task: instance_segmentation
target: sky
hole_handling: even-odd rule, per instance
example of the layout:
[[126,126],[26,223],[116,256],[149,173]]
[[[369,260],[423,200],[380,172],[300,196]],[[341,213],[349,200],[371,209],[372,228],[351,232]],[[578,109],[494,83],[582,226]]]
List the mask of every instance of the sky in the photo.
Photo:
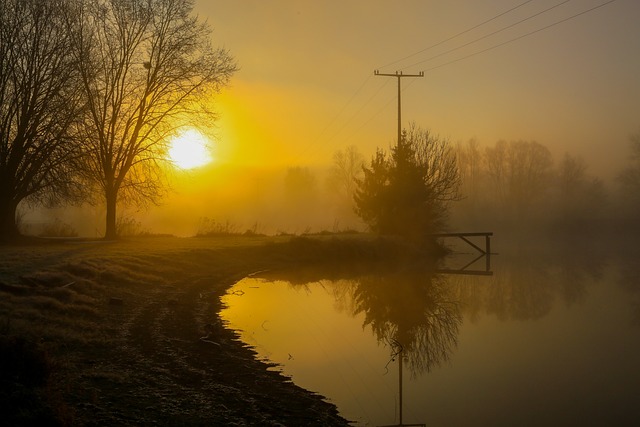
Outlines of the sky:
[[414,74],[424,71],[424,78],[401,78],[403,127],[412,122],[454,142],[475,138],[485,146],[500,140],[534,140],[550,148],[557,157],[567,152],[585,158],[592,173],[606,178],[627,157],[630,134],[640,131],[640,3],[636,0],[617,0],[586,13],[609,0],[457,0],[347,1],[259,0],[223,1],[195,0],[195,11],[213,27],[213,44],[228,49],[236,58],[240,68],[216,102],[220,116],[215,141],[217,162],[262,167],[319,165],[330,164],[333,152],[355,144],[368,158],[377,147],[388,148],[397,136],[397,77],[374,76],[374,72]]

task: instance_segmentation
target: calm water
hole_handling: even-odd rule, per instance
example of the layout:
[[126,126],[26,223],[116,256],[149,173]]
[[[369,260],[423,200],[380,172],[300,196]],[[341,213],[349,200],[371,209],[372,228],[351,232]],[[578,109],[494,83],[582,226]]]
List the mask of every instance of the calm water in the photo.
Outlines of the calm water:
[[[400,368],[402,372],[402,423],[409,424],[460,426],[569,425],[640,425],[640,273],[636,257],[607,257],[559,251],[534,254],[513,250],[491,258],[492,277],[400,271],[362,275],[315,272],[271,273],[269,277],[246,278],[237,283],[224,299],[227,308],[221,314],[231,327],[240,330],[242,339],[256,348],[260,356],[281,365],[281,370],[300,386],[320,393],[336,404],[342,415],[360,425],[390,425],[400,423]],[[472,255],[449,258],[447,268],[464,266]],[[480,260],[470,268],[485,269],[485,260]]]

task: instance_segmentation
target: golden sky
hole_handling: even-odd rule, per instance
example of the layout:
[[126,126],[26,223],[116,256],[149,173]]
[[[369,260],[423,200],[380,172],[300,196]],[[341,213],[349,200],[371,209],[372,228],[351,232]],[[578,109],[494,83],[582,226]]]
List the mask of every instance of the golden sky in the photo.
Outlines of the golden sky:
[[541,29],[607,2],[603,0],[459,0],[443,1],[407,0],[392,2],[386,0],[328,1],[271,0],[214,1],[196,0],[196,12],[214,28],[213,43],[231,50],[240,67],[231,84],[218,99],[219,121],[217,157],[220,162],[288,166],[330,163],[332,152],[354,143],[368,156],[378,147],[387,147],[395,138],[397,125],[396,78],[373,76],[373,71],[415,73],[425,71],[424,78],[403,78],[403,124],[412,121],[456,142],[474,138],[488,145],[500,140],[537,140],[559,155],[567,150],[586,159],[593,173],[603,174],[626,157],[629,134],[640,130],[640,1],[619,0],[541,31]]

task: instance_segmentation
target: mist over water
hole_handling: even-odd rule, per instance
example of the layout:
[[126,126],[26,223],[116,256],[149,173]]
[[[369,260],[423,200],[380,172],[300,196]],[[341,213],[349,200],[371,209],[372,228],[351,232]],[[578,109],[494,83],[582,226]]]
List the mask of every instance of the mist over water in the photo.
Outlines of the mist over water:
[[[228,307],[220,315],[231,327],[241,331],[242,340],[255,347],[260,356],[282,365],[282,371],[302,386],[319,392],[336,404],[344,416],[360,425],[390,425],[399,422],[398,392],[399,358],[403,354],[403,422],[448,425],[632,425],[640,420],[637,391],[640,375],[634,365],[640,356],[640,271],[629,248],[607,248],[599,241],[583,247],[570,242],[538,242],[529,240],[517,245],[498,244],[491,261],[493,276],[477,276],[430,273],[392,272],[343,278],[328,271],[278,273],[239,281],[223,300]],[[454,265],[462,254],[446,261]]]

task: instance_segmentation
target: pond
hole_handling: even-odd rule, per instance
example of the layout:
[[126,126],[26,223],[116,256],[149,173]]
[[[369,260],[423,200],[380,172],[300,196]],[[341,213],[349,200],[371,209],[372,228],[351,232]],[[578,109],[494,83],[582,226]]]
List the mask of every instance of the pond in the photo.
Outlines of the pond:
[[[358,425],[387,425],[412,424],[459,426],[566,425],[640,425],[640,274],[635,257],[624,258],[551,251],[533,254],[515,249],[491,258],[491,275],[466,275],[407,269],[366,274],[313,271],[275,272],[242,279],[226,294],[221,318],[264,358],[273,362],[298,385],[321,394],[336,405],[343,416]],[[447,267],[466,264],[465,258],[450,258]]]

